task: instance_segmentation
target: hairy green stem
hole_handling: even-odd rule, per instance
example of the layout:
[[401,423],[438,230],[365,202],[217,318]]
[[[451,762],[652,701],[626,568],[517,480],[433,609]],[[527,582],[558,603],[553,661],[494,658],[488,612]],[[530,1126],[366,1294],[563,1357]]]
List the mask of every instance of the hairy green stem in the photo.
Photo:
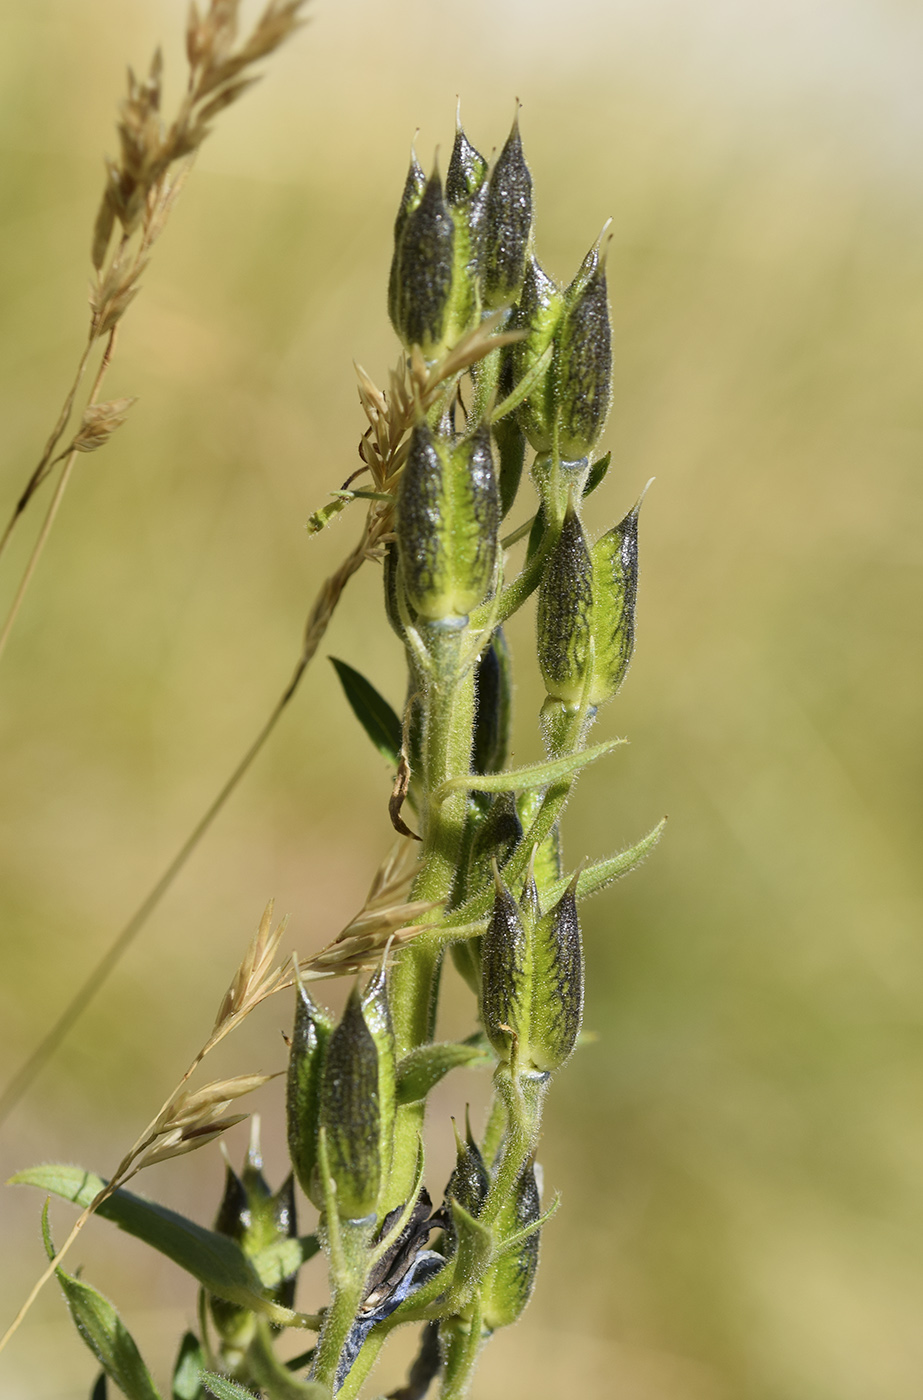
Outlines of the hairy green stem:
[[473,1305],[470,1323],[465,1324],[455,1319],[443,1329],[445,1352],[445,1360],[440,1400],[463,1400],[468,1395],[476,1364],[485,1336],[482,1329],[480,1301],[476,1298]]

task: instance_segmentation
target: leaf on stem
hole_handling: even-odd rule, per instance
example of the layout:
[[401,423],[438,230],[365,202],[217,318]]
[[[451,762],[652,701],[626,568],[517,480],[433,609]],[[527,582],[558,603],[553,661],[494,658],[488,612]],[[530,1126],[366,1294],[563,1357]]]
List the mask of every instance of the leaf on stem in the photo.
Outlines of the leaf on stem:
[[346,697],[355,715],[375,747],[392,766],[398,767],[402,741],[402,728],[400,719],[390,705],[370,682],[355,669],[337,658],[331,657],[331,661],[336,671]]
[[564,757],[506,772],[486,775],[468,774],[446,780],[433,793],[433,801],[441,804],[451,793],[461,791],[498,792],[531,790],[544,787],[569,777],[626,742],[623,738],[616,738]]
[[[210,1293],[264,1315],[271,1321],[285,1325],[303,1325],[301,1315],[279,1306],[264,1296],[260,1279],[254,1267],[234,1241],[202,1226],[165,1207],[119,1188],[98,1207],[97,1213],[164,1255],[194,1277]],[[11,1184],[30,1185],[55,1194],[83,1208],[91,1204],[105,1184],[100,1177],[74,1165],[41,1165],[22,1171],[11,1179]]]

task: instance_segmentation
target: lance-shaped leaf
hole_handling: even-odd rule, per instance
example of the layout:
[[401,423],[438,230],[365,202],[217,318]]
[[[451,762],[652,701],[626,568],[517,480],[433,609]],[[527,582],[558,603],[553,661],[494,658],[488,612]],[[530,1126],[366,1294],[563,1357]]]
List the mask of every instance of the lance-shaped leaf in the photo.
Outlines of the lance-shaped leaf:
[[419,1101],[425,1098],[433,1087],[451,1070],[460,1066],[488,1066],[493,1062],[484,1045],[444,1042],[421,1046],[411,1051],[399,1062],[397,1070],[397,1103],[403,1104]]
[[356,670],[341,660],[330,657],[352,710],[375,747],[395,768],[398,764],[402,740],[402,730],[401,721],[391,706],[369,681]]
[[597,489],[604,479],[608,471],[611,461],[611,451],[609,451],[591,465],[583,490],[584,499]]
[[191,1332],[186,1332],[182,1340],[173,1373],[172,1382],[172,1400],[201,1400],[205,1393],[202,1386],[202,1375],[205,1368],[204,1353],[199,1339]]
[[261,1400],[255,1392],[228,1378],[205,1370],[202,1374],[202,1383],[208,1393],[218,1400]]
[[[311,1325],[303,1315],[277,1305],[265,1296],[256,1271],[233,1240],[205,1228],[173,1211],[119,1188],[95,1212],[159,1251],[193,1276],[210,1292],[231,1302],[239,1303],[283,1326]],[[105,1184],[101,1178],[75,1165],[39,1165],[17,1173],[10,1183],[30,1185],[59,1196],[83,1208],[90,1204]]]
[[453,792],[462,791],[496,792],[521,791],[544,787],[566,779],[627,741],[618,738],[595,745],[576,753],[545,762],[501,773],[484,775],[468,774],[446,780],[433,792],[433,801],[441,803]]
[[[107,1374],[129,1400],[160,1400],[160,1396],[135,1342],[112,1303],[91,1286],[67,1273],[59,1267],[55,1272],[78,1332]],[[42,1222],[45,1247],[50,1260],[56,1256],[48,1224],[48,1203],[46,1199]]]
[[[649,833],[636,843],[622,851],[585,867],[578,876],[576,890],[578,900],[589,897],[637,868],[655,848],[662,836],[668,820],[664,817]],[[574,877],[565,875],[548,887],[548,900],[559,898]]]

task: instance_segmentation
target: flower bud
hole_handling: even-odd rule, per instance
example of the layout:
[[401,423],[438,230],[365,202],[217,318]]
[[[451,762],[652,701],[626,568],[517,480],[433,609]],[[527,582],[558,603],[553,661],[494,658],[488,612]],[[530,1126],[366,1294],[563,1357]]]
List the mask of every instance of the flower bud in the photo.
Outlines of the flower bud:
[[424,421],[415,426],[401,479],[397,509],[396,529],[402,582],[409,604],[422,618],[431,621],[463,617],[484,600],[492,586],[498,553],[499,500],[488,429],[484,427],[454,445],[435,435]]
[[456,1164],[445,1189],[444,1231],[446,1255],[451,1257],[457,1247],[458,1237],[453,1215],[449,1203],[453,1199],[471,1215],[477,1218],[486,1199],[490,1185],[490,1177],[479,1149],[472,1136],[469,1119],[466,1111],[466,1138],[462,1140],[456,1128],[455,1133],[457,1153]]
[[498,627],[489,645],[481,655],[475,672],[475,701],[476,709],[471,763],[472,773],[486,774],[500,771],[506,762],[511,718],[511,660],[508,646],[502,629]]
[[484,157],[471,144],[459,122],[457,127],[454,145],[446,176],[445,189],[447,201],[453,208],[471,202],[485,188],[488,164]]
[[318,1008],[303,985],[299,983],[296,989],[296,1008],[287,1079],[287,1128],[290,1159],[303,1191],[319,1209],[323,1204],[322,1190],[316,1174],[320,1092],[325,1057],[333,1026],[332,1018]]
[[[393,324],[407,349],[418,344],[427,360],[436,360],[467,331],[477,324],[479,311],[478,260],[480,209],[477,194],[451,206],[446,200],[438,170],[434,170],[416,203],[416,184],[398,218],[396,244],[389,287],[389,310]],[[465,184],[466,176],[453,170],[453,189]]]
[[394,249],[389,278],[388,301],[389,316],[396,330],[399,324],[397,304],[400,275],[401,236],[409,216],[420,204],[426,184],[426,178],[414,151],[411,151],[411,161],[394,227]]
[[[272,1192],[262,1173],[258,1144],[253,1140],[241,1177],[228,1163],[224,1194],[214,1224],[215,1231],[236,1241],[249,1258],[283,1240],[298,1235],[294,1195],[294,1177],[290,1174],[277,1193]],[[249,1344],[255,1329],[253,1314],[247,1309],[216,1297],[210,1297],[210,1309],[216,1326],[226,1345],[240,1348]],[[295,1294],[295,1275],[281,1281],[272,1291],[273,1300],[282,1306],[291,1308]]]
[[[527,332],[525,338],[510,345],[508,354],[513,373],[513,383],[519,383],[530,372],[552,344],[565,310],[565,297],[557,286],[543,271],[535,258],[531,256],[526,269],[521,295],[511,322],[511,328]],[[549,363],[542,376],[516,410],[516,420],[532,446],[537,452],[549,452],[553,446],[555,415],[553,363]]]
[[573,460],[585,457],[596,443],[603,429],[610,408],[612,367],[611,330],[604,260],[597,244],[589,253],[576,277],[564,295],[566,310],[556,338],[554,361],[554,396],[558,450],[563,458]]
[[366,999],[354,987],[340,1021],[329,1038],[320,1091],[319,1126],[325,1130],[330,1174],[335,1185],[338,1214],[346,1219],[363,1219],[375,1213],[379,1196],[390,1169],[395,1098],[393,1037],[382,986],[373,985]]
[[593,572],[593,605],[592,632],[594,643],[594,675],[589,698],[590,705],[600,705],[617,694],[627,672],[633,654],[638,570],[638,526],[639,502],[623,520],[604,535],[591,549]]
[[532,228],[532,179],[523,155],[517,115],[511,132],[497,160],[489,180],[484,222],[484,232],[481,253],[481,284],[483,305],[491,310],[517,299],[522,286]]
[[[538,1264],[540,1230],[535,1230],[514,1249],[501,1255],[499,1261],[487,1271],[481,1290],[482,1321],[485,1328],[491,1330],[514,1323],[520,1317],[530,1298],[534,1285]],[[540,1193],[535,1166],[530,1162],[524,1167],[497,1223],[502,1237],[508,1238],[537,1221],[541,1213]]]
[[559,537],[548,559],[540,587],[537,613],[538,659],[549,696],[571,705],[579,704],[582,698],[589,656],[590,623],[593,604],[593,574],[592,563],[580,520],[571,502],[568,507]]
[[493,913],[482,943],[482,984],[480,1011],[486,1034],[503,1062],[514,1058],[521,1070],[542,1074],[558,1069],[572,1052],[582,1019],[583,997],[583,957],[573,884],[550,911],[542,915],[534,882],[530,877],[519,905],[498,877]]

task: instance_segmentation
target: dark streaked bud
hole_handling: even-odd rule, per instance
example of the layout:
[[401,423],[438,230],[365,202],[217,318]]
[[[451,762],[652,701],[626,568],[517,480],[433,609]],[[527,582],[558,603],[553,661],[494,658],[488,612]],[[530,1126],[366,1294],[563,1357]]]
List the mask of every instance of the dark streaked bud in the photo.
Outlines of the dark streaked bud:
[[393,1131],[397,1100],[396,1079],[396,1048],[389,1004],[386,967],[383,962],[381,967],[370,979],[363,993],[361,1002],[364,1019],[375,1044],[377,1053],[378,1091],[380,1110],[380,1127],[379,1132],[382,1185],[386,1184],[390,1173],[393,1148]]
[[303,1191],[319,1209],[323,1203],[322,1191],[316,1176],[320,1094],[320,1087],[325,1057],[333,1026],[332,1018],[317,1007],[303,985],[296,986],[296,1008],[287,1079],[287,1127],[290,1159]]
[[328,1158],[331,1176],[336,1186],[337,1210],[342,1217],[352,1219],[366,1218],[375,1212],[381,1181],[381,1161],[380,1140],[381,1116],[378,1080],[378,1051],[363,1015],[359,991],[356,985],[351,993],[341,1019],[330,1036],[320,1094],[320,1126],[326,1130]]
[[554,363],[554,393],[558,448],[564,459],[581,459],[588,454],[602,433],[611,403],[612,360],[611,329],[604,259],[597,244],[587,256],[574,281],[565,293],[567,309],[556,339]]
[[395,1105],[394,1041],[387,1006],[384,973],[375,976],[363,997],[355,986],[339,1023],[331,1034],[326,1056],[320,1094],[319,1126],[325,1129],[329,1170],[336,1187],[337,1211],[342,1218],[363,1219],[375,1213],[381,1189],[389,1173]]
[[402,581],[409,603],[423,619],[432,621],[465,616],[485,598],[492,586],[498,551],[499,500],[488,429],[483,427],[454,446],[435,436],[424,421],[415,426],[400,483],[396,526]]
[[594,674],[589,701],[590,705],[600,705],[617,693],[628,670],[634,649],[638,562],[638,526],[639,502],[622,521],[601,537],[591,550],[593,573],[593,607],[592,630],[594,645]]
[[427,357],[435,358],[443,343],[449,319],[455,257],[455,224],[444,198],[438,171],[434,171],[427,182],[420,202],[407,213],[395,255],[396,267],[392,317],[396,330],[407,347],[419,345]]
[[530,972],[527,968],[528,952],[528,937],[517,903],[505,885],[498,880],[491,919],[482,938],[480,1012],[485,1031],[492,1046],[503,1061],[509,1060],[514,1038],[519,1038],[526,1026],[531,995]]
[[398,291],[400,284],[400,270],[401,236],[409,216],[418,206],[422,199],[427,179],[412,149],[411,161],[394,227],[394,249],[389,278],[388,303],[389,315],[393,325],[399,332]]
[[[531,1297],[538,1265],[540,1231],[536,1230],[514,1249],[504,1254],[485,1276],[481,1294],[483,1326],[490,1330],[511,1324],[518,1320]],[[527,1162],[497,1224],[502,1237],[509,1238],[538,1220],[541,1213],[540,1191],[535,1166]]]
[[542,915],[536,884],[530,876],[518,904],[498,878],[493,913],[482,943],[482,984],[480,1008],[485,1031],[502,1061],[513,1060],[525,1072],[544,1074],[559,1068],[572,1052],[581,1023],[583,1003],[583,957],[573,884],[549,912]]
[[509,649],[502,628],[497,628],[489,645],[481,655],[475,672],[475,697],[476,713],[473,740],[471,770],[475,773],[486,774],[500,771],[506,762],[511,722],[511,661]]
[[454,1123],[457,1154],[456,1163],[446,1187],[444,1218],[445,1253],[450,1257],[457,1247],[458,1237],[450,1202],[454,1200],[476,1219],[479,1215],[490,1188],[490,1177],[479,1149],[472,1135],[469,1116],[466,1109],[466,1135],[463,1141]]
[[[224,1194],[214,1224],[215,1231],[234,1239],[249,1258],[297,1234],[293,1175],[289,1176],[275,1195],[263,1176],[258,1141],[258,1120],[254,1119],[254,1135],[242,1174],[238,1176],[228,1163]],[[209,1301],[215,1324],[227,1345],[238,1347],[247,1345],[254,1329],[254,1320],[249,1310],[212,1296]],[[281,1281],[272,1291],[273,1300],[283,1306],[291,1308],[295,1291],[295,1275]]]
[[[526,337],[510,346],[508,353],[515,383],[519,383],[531,372],[552,344],[566,308],[564,294],[544,272],[535,258],[531,257],[526,268],[521,293],[510,328],[526,331]],[[555,407],[553,362],[550,358],[547,367],[516,411],[517,422],[535,451],[546,452],[551,450],[554,438]]]
[[591,559],[580,520],[573,506],[569,504],[559,537],[548,559],[540,587],[537,613],[538,657],[548,695],[569,705],[578,704],[582,697],[589,657],[590,623],[593,600],[593,573]]
[[452,206],[459,206],[473,199],[485,185],[488,163],[470,142],[459,122],[457,129],[453,149],[446,175],[445,190],[447,202]]
[[529,1056],[532,1066],[538,1071],[553,1071],[560,1067],[572,1053],[582,1021],[584,986],[583,954],[574,883],[565,892],[555,907],[536,922],[532,942],[533,991],[529,1032]]
[[517,115],[513,128],[497,160],[489,180],[482,247],[482,297],[485,307],[492,309],[517,299],[522,285],[532,228],[532,179],[523,154]]

